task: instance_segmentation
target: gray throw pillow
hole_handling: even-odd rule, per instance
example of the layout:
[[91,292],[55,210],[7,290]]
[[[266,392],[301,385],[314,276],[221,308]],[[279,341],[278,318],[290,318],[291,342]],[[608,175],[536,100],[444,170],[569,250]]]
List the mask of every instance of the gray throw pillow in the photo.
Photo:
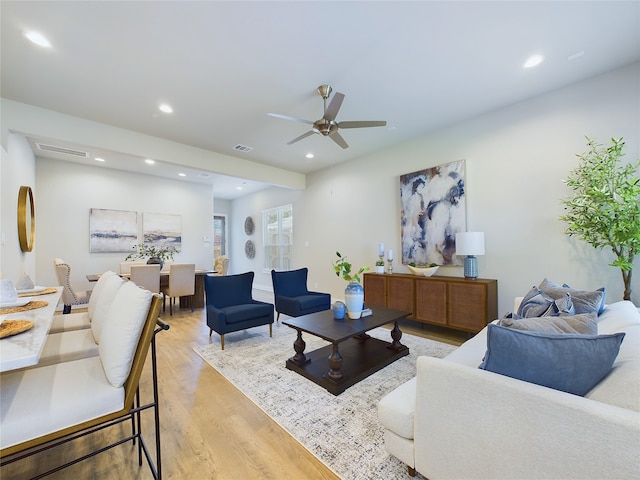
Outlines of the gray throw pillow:
[[574,289],[565,284],[561,286],[545,278],[540,284],[539,288],[546,295],[554,299],[560,298],[567,294],[570,294],[573,302],[573,305],[577,314],[596,312],[600,315],[604,309],[606,296],[605,288],[603,287],[594,291],[590,291]]
[[556,298],[548,295],[539,288],[534,286],[524,297],[519,306],[516,316],[524,318],[531,317],[557,316],[560,315],[572,315],[576,313],[574,309],[571,296],[567,293]]
[[519,330],[543,332],[546,333],[563,333],[593,335],[597,335],[598,331],[597,322],[597,314],[595,312],[587,314],[581,314],[570,316],[559,316],[533,317],[518,319],[506,317],[500,320],[499,325]]
[[479,368],[521,380],[577,395],[584,396],[592,389],[609,373],[617,356],[625,333],[598,336],[571,334],[554,334],[516,330],[489,323],[487,334],[487,350],[483,361]]

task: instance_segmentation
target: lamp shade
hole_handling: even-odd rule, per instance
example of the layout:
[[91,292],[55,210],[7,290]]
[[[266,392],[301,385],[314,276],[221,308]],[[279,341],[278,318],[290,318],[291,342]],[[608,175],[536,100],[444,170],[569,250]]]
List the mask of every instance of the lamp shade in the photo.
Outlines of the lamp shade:
[[456,234],[456,255],[460,256],[465,255],[470,256],[481,255],[485,255],[484,232],[460,232]]

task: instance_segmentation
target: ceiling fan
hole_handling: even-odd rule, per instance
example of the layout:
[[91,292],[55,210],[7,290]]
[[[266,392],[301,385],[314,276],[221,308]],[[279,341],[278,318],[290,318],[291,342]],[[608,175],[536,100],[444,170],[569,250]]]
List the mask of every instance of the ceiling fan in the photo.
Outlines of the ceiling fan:
[[328,85],[322,85],[317,88],[318,94],[324,99],[324,113],[321,119],[314,121],[273,113],[268,113],[267,115],[283,119],[312,125],[312,129],[288,142],[288,146],[314,134],[320,134],[328,136],[344,149],[349,146],[337,130],[341,129],[385,126],[387,121],[350,121],[336,122],[336,118],[345,96],[343,93],[336,92],[327,107],[327,101],[332,91],[332,87]]

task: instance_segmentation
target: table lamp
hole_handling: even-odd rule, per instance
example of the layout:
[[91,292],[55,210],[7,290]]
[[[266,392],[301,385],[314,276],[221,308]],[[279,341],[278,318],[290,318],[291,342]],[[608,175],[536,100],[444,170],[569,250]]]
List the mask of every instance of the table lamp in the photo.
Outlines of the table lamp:
[[476,255],[485,255],[484,236],[484,232],[460,232],[456,234],[456,256],[466,255],[464,266],[464,274],[465,278],[478,278],[478,268]]

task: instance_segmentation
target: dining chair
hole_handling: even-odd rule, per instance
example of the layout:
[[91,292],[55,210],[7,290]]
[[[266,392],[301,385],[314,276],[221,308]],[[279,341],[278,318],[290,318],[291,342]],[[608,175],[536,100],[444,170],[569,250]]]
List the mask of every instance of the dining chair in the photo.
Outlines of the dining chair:
[[221,276],[222,275],[227,275],[229,266],[229,257],[225,255],[221,255],[215,259],[214,263],[214,267],[215,275]]
[[137,265],[146,265],[146,262],[137,260],[133,260],[135,261],[130,261],[120,262],[119,266],[119,270],[120,274],[124,274],[126,275],[131,273],[131,267]]
[[[163,312],[166,311],[165,297],[169,297],[170,315],[172,315],[172,305],[175,301],[176,297],[193,296],[195,292],[195,264],[186,264],[172,263],[169,268],[169,278],[168,285],[162,289],[163,299]],[[190,299],[192,311],[194,310],[194,305],[193,298]]]
[[145,289],[153,293],[160,293],[160,264],[152,264],[144,265],[132,265],[130,268],[130,280],[140,287]]
[[55,258],[54,262],[58,283],[63,286],[62,300],[64,305],[63,314],[67,314],[71,312],[72,305],[84,305],[88,303],[92,291],[74,291],[70,282],[70,277],[71,267],[65,262],[59,258]]

